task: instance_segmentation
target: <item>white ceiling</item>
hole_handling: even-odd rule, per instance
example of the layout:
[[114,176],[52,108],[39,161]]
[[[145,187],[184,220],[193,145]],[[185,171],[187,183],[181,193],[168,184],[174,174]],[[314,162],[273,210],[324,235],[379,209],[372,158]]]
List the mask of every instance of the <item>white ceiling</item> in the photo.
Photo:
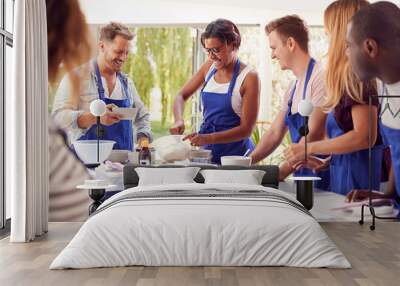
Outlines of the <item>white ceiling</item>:
[[[227,18],[238,24],[263,24],[275,18],[288,14],[297,14],[306,20],[309,25],[323,25],[323,11],[333,0],[263,0],[192,0],[80,0],[83,9],[87,17],[88,22],[94,24],[102,24],[111,21],[119,21],[127,24],[144,25],[165,25],[196,24],[200,25],[205,24],[217,18]],[[399,5],[400,0],[393,1]]]
[[266,10],[273,10],[284,11],[290,9],[293,13],[306,12],[316,12],[323,11],[324,8],[332,2],[332,0],[267,0],[227,0],[203,0],[199,1],[193,0],[172,0],[169,2],[192,3],[199,3],[215,5],[230,6],[246,8],[250,8]]
[[[292,13],[308,12],[317,13],[321,13],[334,0],[200,0],[202,1],[194,0],[167,0],[166,2],[189,3],[193,3],[197,4],[199,3],[215,5],[231,6],[238,7],[259,9],[266,10],[288,11],[292,11]],[[394,0],[393,3],[400,4],[400,0]],[[382,0],[369,0],[371,3],[380,1]]]

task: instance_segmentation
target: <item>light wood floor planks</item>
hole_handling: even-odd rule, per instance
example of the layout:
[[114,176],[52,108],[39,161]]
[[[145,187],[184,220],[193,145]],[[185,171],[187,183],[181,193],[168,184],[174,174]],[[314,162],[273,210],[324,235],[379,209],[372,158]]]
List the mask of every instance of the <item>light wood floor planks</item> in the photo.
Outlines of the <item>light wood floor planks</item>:
[[353,268],[349,270],[333,269],[313,269],[278,267],[140,267],[106,268],[99,269],[51,271],[47,269],[51,262],[78,230],[81,224],[77,223],[51,223],[49,233],[35,242],[27,244],[10,244],[7,238],[0,241],[0,286],[36,285],[69,286],[81,285],[85,286],[96,285],[177,286],[183,285],[206,286],[218,285],[235,286],[294,285],[298,286],[305,285],[313,286],[322,285],[359,285],[363,286],[378,285],[386,286],[395,285],[400,285],[400,223],[378,221],[377,228],[374,232],[370,231],[367,224],[361,227],[356,223],[322,223],[323,227],[331,238],[344,253],[352,264]]

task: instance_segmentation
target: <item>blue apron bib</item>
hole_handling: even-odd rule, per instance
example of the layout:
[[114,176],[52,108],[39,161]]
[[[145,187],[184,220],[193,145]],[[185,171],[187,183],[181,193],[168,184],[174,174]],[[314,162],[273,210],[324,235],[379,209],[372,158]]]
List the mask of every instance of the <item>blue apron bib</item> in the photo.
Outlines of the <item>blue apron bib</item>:
[[[232,107],[232,94],[240,68],[240,61],[237,60],[227,93],[221,93],[205,92],[204,89],[208,82],[215,74],[217,70],[215,68],[210,72],[200,93],[201,100],[203,107],[203,122],[200,128],[199,134],[206,134],[228,130],[240,125],[240,118],[234,111]],[[249,148],[251,152],[254,148],[254,145],[250,138],[248,138],[235,142],[223,144],[209,144],[204,146],[204,148],[212,151],[212,162],[219,165],[221,156],[236,155],[243,155]]]
[[[383,137],[384,144],[390,146],[390,149],[395,180],[396,194],[396,201],[395,203],[397,208],[400,208],[400,151],[400,129],[395,129],[384,125],[380,119],[379,123],[382,137]],[[383,88],[383,95],[385,95],[386,91],[385,85]],[[400,217],[400,212],[399,215]]]
[[[340,194],[345,195],[354,189],[368,189],[369,184],[369,160],[368,149],[364,149],[359,151],[337,155],[332,155],[330,167],[330,191]],[[372,189],[379,190],[380,184],[382,159],[383,153],[383,145],[372,147],[372,164],[373,168],[372,173]],[[328,115],[326,123],[326,128],[329,138],[335,138],[344,134],[345,133],[338,125],[332,110]]]
[[[290,97],[288,101],[288,109],[285,116],[285,123],[288,128],[292,142],[297,143],[301,140],[302,136],[299,132],[299,130],[304,124],[304,117],[298,113],[292,114],[291,109],[292,109],[293,99],[295,93],[297,80],[291,93]],[[329,190],[329,181],[330,175],[329,170],[321,171],[315,174],[311,169],[307,168],[302,168],[295,172],[293,176],[316,176],[321,177],[321,181],[314,181],[314,187],[324,190]],[[307,87],[312,74],[315,63],[316,63],[314,59],[311,59],[308,66],[305,81],[302,98],[305,99],[306,95]]]
[[[110,126],[102,126],[104,133],[100,137],[101,140],[112,140],[116,142],[113,147],[113,149],[126,150],[133,151],[133,139],[132,120],[121,120],[121,121]],[[120,73],[117,73],[117,76],[121,83],[123,88],[126,99],[117,100],[115,99],[106,98],[97,61],[94,62],[94,67],[96,75],[96,81],[98,89],[99,99],[103,100],[107,104],[113,104],[119,107],[133,107],[133,101],[129,95],[127,79]],[[79,138],[79,140],[93,140],[97,139],[96,132],[96,124],[92,125],[86,133]]]

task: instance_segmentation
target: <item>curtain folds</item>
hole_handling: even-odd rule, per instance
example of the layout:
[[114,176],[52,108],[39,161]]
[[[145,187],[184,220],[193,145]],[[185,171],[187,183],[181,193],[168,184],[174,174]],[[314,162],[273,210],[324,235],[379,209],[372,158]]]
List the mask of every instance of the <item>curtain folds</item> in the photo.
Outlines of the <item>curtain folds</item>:
[[27,242],[32,240],[46,232],[48,228],[48,137],[48,104],[47,39],[46,9],[45,0],[22,0],[15,2],[14,44],[13,53],[14,64],[13,77],[13,93],[6,101],[6,117],[7,121],[6,132],[6,162],[7,166],[6,175],[6,187],[11,189],[11,242]]

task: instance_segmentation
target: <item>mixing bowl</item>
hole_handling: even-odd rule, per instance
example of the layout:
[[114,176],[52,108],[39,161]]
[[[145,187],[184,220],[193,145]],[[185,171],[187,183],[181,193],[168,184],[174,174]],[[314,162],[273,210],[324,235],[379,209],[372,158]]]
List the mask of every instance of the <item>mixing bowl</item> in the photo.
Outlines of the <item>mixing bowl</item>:
[[76,153],[82,161],[86,164],[92,164],[101,163],[106,160],[109,156],[116,141],[106,140],[99,140],[99,162],[97,159],[97,140],[79,140],[72,143]]
[[221,159],[221,165],[229,165],[246,166],[250,166],[251,164],[251,157],[241,156],[222,156]]

